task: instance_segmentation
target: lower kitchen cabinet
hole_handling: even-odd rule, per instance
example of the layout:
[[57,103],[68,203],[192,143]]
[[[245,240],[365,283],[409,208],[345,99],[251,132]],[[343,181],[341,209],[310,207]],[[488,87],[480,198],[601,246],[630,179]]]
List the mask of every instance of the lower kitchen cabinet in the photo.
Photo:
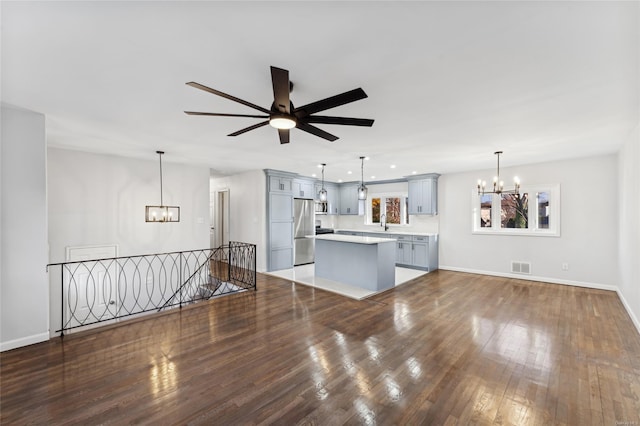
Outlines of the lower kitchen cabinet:
[[428,244],[426,243],[412,242],[412,266],[420,268],[429,268],[428,257]]
[[336,234],[373,237],[396,239],[396,265],[400,266],[429,271],[438,269],[438,235],[407,235],[389,234],[378,232],[364,232],[345,230],[338,230]]
[[412,243],[409,241],[398,241],[396,244],[396,264],[401,265],[410,265],[412,262]]

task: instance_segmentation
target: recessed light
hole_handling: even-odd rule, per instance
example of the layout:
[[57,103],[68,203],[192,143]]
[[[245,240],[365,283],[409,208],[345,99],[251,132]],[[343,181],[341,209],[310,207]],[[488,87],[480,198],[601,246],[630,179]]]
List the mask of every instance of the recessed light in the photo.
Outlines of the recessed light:
[[318,164],[317,166],[318,168],[322,168],[324,166],[322,164]]
[[412,174],[417,174],[417,172],[416,171],[412,171]]
[[342,179],[338,179],[338,182],[341,183],[344,181]]
[[391,167],[390,168],[394,169],[397,167],[395,166],[397,165],[393,164],[389,166]]
[[372,174],[371,179],[375,179],[375,175],[374,177]]
[[370,157],[365,157],[364,160],[368,161],[369,159],[370,161]]
[[317,175],[315,173],[311,175],[311,176],[315,178]]
[[348,171],[347,174],[350,174],[348,175],[352,174],[352,171]]

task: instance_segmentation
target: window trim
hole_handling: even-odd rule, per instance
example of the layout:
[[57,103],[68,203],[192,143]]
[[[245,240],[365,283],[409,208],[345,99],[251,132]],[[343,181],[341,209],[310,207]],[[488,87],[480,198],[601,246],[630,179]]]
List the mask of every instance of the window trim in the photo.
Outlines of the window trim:
[[[560,236],[561,211],[560,200],[560,184],[546,184],[544,185],[523,185],[520,189],[520,193],[526,193],[530,194],[529,199],[528,222],[530,227],[525,229],[511,228],[502,228],[500,219],[501,211],[500,194],[492,194],[491,228],[484,228],[480,227],[481,196],[477,194],[477,190],[472,190],[471,202],[472,206],[471,211],[471,232],[475,235],[496,235],[529,236],[556,237]],[[537,197],[531,197],[531,194],[536,194],[540,192],[549,192],[549,216],[552,220],[548,229],[538,227],[538,206]]]

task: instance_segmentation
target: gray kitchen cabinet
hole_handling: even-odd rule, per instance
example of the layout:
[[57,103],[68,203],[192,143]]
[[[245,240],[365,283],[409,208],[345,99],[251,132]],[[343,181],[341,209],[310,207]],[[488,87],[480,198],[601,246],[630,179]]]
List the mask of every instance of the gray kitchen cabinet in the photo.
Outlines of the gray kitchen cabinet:
[[[340,190],[338,186],[331,183],[325,182],[325,189],[327,192],[327,215],[335,215],[339,214]],[[315,199],[319,201],[319,193],[323,185],[316,183],[315,188]]]
[[412,245],[411,241],[397,241],[396,246],[396,264],[405,265],[412,265]]
[[293,179],[295,175],[272,170],[265,170],[267,177],[267,263],[268,271],[271,271],[292,268],[294,259],[293,216]]
[[417,175],[408,178],[408,204],[409,214],[414,215],[437,215],[437,182],[440,175],[434,173],[432,174]]
[[336,234],[346,235],[396,239],[396,265],[399,266],[429,271],[433,271],[438,269],[438,235],[422,235],[396,234],[381,232],[374,232],[343,230],[337,230]]
[[314,186],[313,181],[306,180],[300,179],[293,179],[293,197],[296,198],[315,199]]
[[364,209],[360,214],[359,201],[357,195],[358,184],[349,184],[347,185],[342,185],[340,188],[340,202],[339,211],[341,215],[353,215],[364,214]]
[[279,176],[275,175],[276,176],[268,176],[269,188],[269,192],[292,192],[292,186],[293,180],[288,177]]
[[423,236],[414,235],[412,236],[402,236],[398,238],[396,256],[398,265],[424,270],[431,271],[438,269],[438,254],[437,235]]
[[428,243],[421,243],[413,241],[412,244],[412,266],[420,268],[428,268],[429,264],[428,263]]

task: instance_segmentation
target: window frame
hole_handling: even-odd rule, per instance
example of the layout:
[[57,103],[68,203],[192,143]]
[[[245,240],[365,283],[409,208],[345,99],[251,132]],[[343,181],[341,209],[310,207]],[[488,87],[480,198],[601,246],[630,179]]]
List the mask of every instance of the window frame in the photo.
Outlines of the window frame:
[[366,220],[365,224],[370,225],[380,225],[380,222],[373,222],[372,217],[372,204],[374,198],[380,198],[381,200],[380,205],[386,205],[386,198],[399,198],[401,199],[400,203],[401,211],[400,210],[401,220],[400,224],[386,223],[390,227],[400,227],[410,225],[407,221],[408,203],[408,194],[402,193],[377,193],[375,194],[369,194],[366,201]]
[[[471,230],[473,235],[502,235],[560,237],[561,208],[560,203],[560,184],[546,184],[544,185],[524,185],[520,187],[520,193],[528,193],[528,206],[527,219],[529,226],[528,228],[501,228],[501,194],[484,194],[491,195],[492,204],[491,211],[491,227],[480,227],[481,203],[482,194],[478,194],[476,189],[472,191],[472,199]],[[545,192],[549,193],[549,228],[540,228],[538,213],[538,193]]]

